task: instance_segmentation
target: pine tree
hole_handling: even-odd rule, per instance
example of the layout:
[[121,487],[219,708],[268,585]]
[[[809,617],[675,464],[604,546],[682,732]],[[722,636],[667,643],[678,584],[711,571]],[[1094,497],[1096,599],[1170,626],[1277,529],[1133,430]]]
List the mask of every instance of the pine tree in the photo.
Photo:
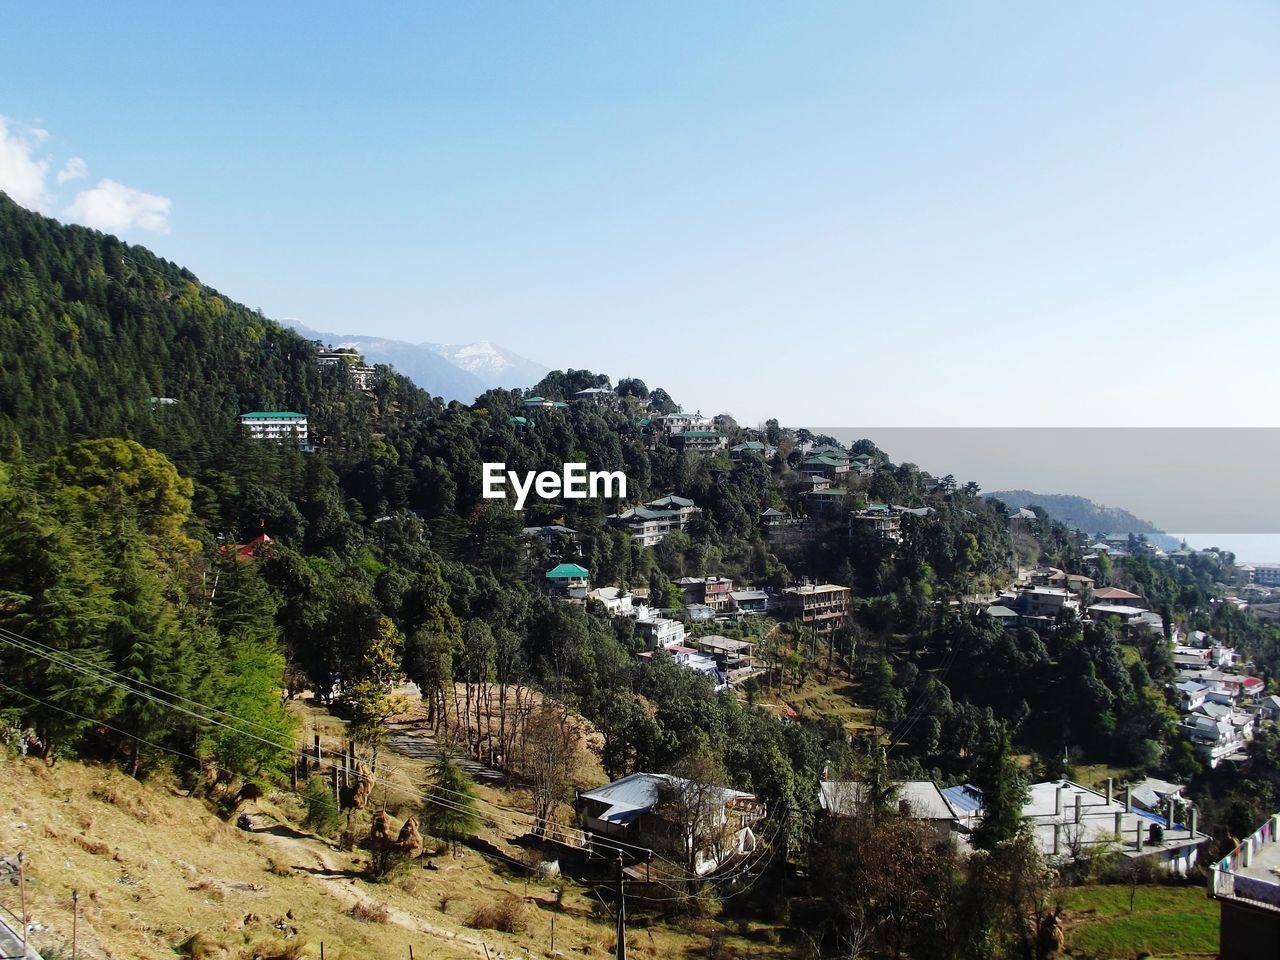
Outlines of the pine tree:
[[974,845],[981,849],[989,850],[1017,836],[1023,825],[1022,814],[1029,795],[1022,772],[1013,756],[1007,727],[1001,724],[997,736],[984,753],[975,768],[974,782],[983,793],[983,817],[973,836]]
[[477,812],[474,787],[464,771],[448,755],[442,755],[435,768],[433,782],[424,795],[422,822],[427,831],[448,843],[456,855],[461,842],[475,833],[480,827],[480,818]]
[[49,760],[63,748],[74,744],[95,720],[108,720],[119,701],[120,691],[101,677],[110,664],[103,631],[110,617],[110,600],[89,557],[57,519],[46,512],[37,496],[21,477],[15,482],[12,469],[0,463],[0,628],[19,637],[0,635],[0,680],[21,692],[5,696],[20,727],[34,729],[43,756]]

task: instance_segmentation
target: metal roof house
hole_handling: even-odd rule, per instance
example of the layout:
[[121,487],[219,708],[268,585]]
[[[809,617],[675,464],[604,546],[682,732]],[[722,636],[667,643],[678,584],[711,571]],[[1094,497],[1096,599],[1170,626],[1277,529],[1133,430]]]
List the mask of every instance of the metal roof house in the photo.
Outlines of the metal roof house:
[[[932,780],[903,780],[892,782],[900,815],[928,823],[934,827],[940,841],[950,841],[960,817],[942,789]],[[866,784],[860,781],[839,781],[825,780],[819,783],[819,808],[828,816],[839,817],[853,816],[863,804]]]
[[545,577],[554,593],[569,599],[585,602],[586,597],[590,587],[590,575],[588,570],[576,564],[568,563],[561,563],[547,572]]
[[757,840],[751,826],[764,818],[767,811],[755,795],[725,787],[699,784],[672,775],[638,772],[593,790],[577,794],[577,804],[587,833],[604,838],[613,838],[652,849],[671,849],[685,846],[684,856],[688,858],[687,844],[682,841],[678,819],[691,811],[704,820],[699,833],[715,837],[693,853],[694,872],[700,876],[710,873],[736,857],[756,850]]

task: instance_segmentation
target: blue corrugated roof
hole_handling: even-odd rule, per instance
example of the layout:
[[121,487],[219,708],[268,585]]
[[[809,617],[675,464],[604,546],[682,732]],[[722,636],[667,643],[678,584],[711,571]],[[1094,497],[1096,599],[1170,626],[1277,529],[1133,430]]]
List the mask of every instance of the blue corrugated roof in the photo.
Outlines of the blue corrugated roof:
[[944,797],[959,814],[972,814],[982,809],[984,797],[981,791],[976,787],[970,784],[964,784],[946,788],[941,791]]

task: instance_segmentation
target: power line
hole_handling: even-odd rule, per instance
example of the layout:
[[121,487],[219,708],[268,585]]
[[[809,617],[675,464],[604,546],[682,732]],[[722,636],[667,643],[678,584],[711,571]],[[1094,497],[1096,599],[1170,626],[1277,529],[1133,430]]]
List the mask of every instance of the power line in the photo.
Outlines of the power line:
[[83,663],[87,668],[117,677],[130,683],[170,696],[174,698],[203,708],[231,719],[273,733],[277,731],[268,726],[195,701],[119,672],[105,666],[86,663],[73,652],[60,649],[0,627],[0,636],[8,637],[18,641],[36,646],[57,656]]
[[[298,751],[298,743],[285,744],[262,737],[214,718],[208,717],[135,688],[131,684],[115,680],[73,658],[68,658],[65,653],[35,642],[6,630],[0,629],[0,642],[119,689],[159,705],[174,709],[198,721],[216,726],[280,750],[292,753]],[[494,803],[483,798],[429,783],[407,778],[412,785],[422,789],[432,789],[480,803],[505,811],[532,818],[532,828],[536,831],[542,824],[541,819],[524,811]],[[679,865],[648,848],[612,838],[602,839],[592,838],[592,845],[621,854],[626,850],[638,851],[628,856],[643,855],[646,859],[656,857],[679,869]],[[528,824],[511,818],[486,814],[488,819],[524,829]],[[345,768],[321,758],[317,765],[346,772]],[[388,781],[384,786],[407,794],[411,791]],[[175,697],[179,696],[154,685],[145,684],[150,688]],[[216,709],[187,698],[178,698],[210,710]],[[180,754],[199,763],[205,762],[188,754]],[[102,722],[91,718],[79,717],[87,722]],[[158,746],[140,738],[133,738],[152,746]],[[456,810],[465,809],[456,805],[449,808]],[[133,735],[116,730],[125,735]],[[76,662],[65,662],[70,659]]]

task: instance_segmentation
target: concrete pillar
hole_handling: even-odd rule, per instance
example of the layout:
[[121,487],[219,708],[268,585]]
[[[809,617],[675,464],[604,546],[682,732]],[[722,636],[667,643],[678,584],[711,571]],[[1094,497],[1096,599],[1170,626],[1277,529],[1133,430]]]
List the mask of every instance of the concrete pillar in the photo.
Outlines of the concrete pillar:
[[1252,837],[1245,840],[1242,846],[1243,866],[1246,868],[1252,867],[1253,851]]
[[1197,831],[1198,810],[1193,806],[1191,806],[1188,813],[1188,823],[1189,837],[1194,838]]
[[1074,822],[1077,824],[1081,823],[1082,819],[1082,804],[1083,796],[1080,792],[1075,795],[1074,814]]
[[1144,848],[1146,838],[1142,818],[1138,818],[1136,830],[1136,849],[1140,854]]
[[1059,856],[1061,852],[1061,823],[1053,823],[1053,842],[1052,851],[1054,856]]
[[1119,842],[1122,838],[1123,822],[1123,813],[1120,811],[1116,811],[1114,815],[1114,839]]
[[1114,778],[1108,777],[1105,782],[1105,792],[1106,802],[1109,806],[1113,801],[1113,796]]
[[1055,816],[1061,817],[1063,813],[1063,796],[1064,786],[1060,785],[1056,788],[1055,799]]
[[1125,812],[1127,813],[1132,812],[1132,786],[1126,783],[1125,792]]

